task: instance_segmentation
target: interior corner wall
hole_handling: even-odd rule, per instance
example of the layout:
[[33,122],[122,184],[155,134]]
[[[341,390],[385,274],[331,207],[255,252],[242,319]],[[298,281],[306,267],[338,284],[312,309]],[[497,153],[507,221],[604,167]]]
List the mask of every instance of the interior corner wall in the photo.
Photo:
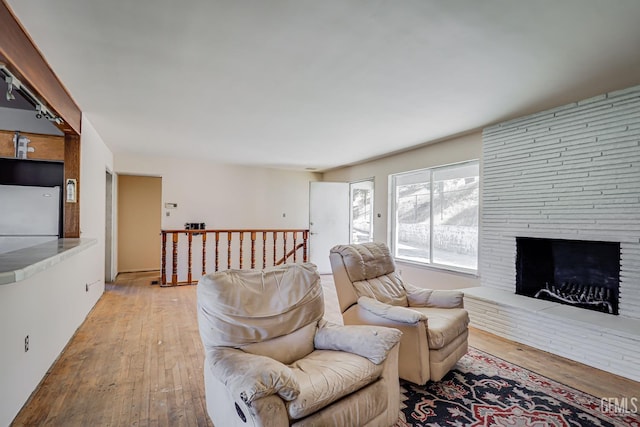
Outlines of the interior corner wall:
[[113,171],[113,155],[95,129],[87,116],[83,114],[82,118],[81,155],[79,192],[80,208],[80,238],[97,238],[97,245],[91,248],[94,252],[92,259],[95,264],[92,268],[93,279],[95,292],[102,296],[104,290],[105,264],[105,254],[106,240],[105,236],[106,220],[106,170]]
[[[162,229],[183,229],[186,222],[205,222],[207,229],[237,229],[288,228],[307,229],[309,225],[309,182],[321,180],[316,173],[289,171],[266,168],[220,164],[205,160],[116,154],[115,161],[115,171],[119,174],[157,176],[162,177]],[[165,208],[166,203],[177,203],[177,208]]]
[[[81,178],[80,184],[81,237],[96,239],[98,243],[29,278],[10,284],[0,286],[0,386],[0,425],[9,425],[33,392],[91,310],[104,291],[105,170],[113,161],[111,153],[88,120],[83,119],[81,143]],[[28,353],[24,351],[24,340],[28,334],[30,346]]]
[[81,150],[81,159],[80,172],[81,180],[79,188],[80,192],[80,217],[81,237],[88,237],[101,238],[99,245],[104,247],[104,236],[106,200],[106,170],[113,170],[113,155],[109,149],[104,143],[87,117],[83,114],[82,125]]
[[[389,243],[389,203],[390,199],[389,190],[389,175],[397,173],[472,160],[480,159],[482,150],[482,133],[479,131],[441,141],[408,151],[355,165],[328,171],[323,174],[323,181],[352,182],[374,178],[374,240]],[[418,286],[442,289],[453,289],[479,286],[479,279],[474,276],[419,266],[410,263],[398,262],[403,279],[408,282]]]

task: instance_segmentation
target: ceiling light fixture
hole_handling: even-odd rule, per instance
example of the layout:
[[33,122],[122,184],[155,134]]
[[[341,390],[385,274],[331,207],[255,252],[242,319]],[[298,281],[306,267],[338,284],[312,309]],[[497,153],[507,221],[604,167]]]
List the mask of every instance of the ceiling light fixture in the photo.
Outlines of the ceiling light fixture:
[[9,76],[5,76],[5,81],[7,84],[6,101],[10,101],[15,99],[15,95],[12,93],[13,87],[13,77]]
[[19,91],[22,96],[36,109],[36,119],[44,118],[59,125],[64,122],[62,118],[53,113],[26,88],[7,68],[6,65],[0,62],[0,75],[4,75],[4,79],[7,84],[7,88],[6,97],[7,101],[15,100],[15,96],[13,90]]

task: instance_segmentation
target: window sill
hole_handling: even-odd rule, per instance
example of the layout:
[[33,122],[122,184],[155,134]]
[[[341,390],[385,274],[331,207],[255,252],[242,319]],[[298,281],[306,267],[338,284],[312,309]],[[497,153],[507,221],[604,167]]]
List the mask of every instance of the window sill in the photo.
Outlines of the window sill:
[[415,261],[407,260],[400,258],[395,258],[396,264],[407,265],[418,268],[437,271],[439,272],[453,274],[471,278],[480,278],[477,270],[463,268],[450,266],[439,264],[428,264]]

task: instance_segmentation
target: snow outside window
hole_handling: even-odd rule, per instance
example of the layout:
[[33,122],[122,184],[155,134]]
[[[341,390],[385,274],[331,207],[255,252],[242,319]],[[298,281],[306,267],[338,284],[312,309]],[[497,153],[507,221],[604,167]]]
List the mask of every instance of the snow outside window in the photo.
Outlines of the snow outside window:
[[350,197],[351,201],[350,218],[350,243],[361,243],[373,241],[373,204],[374,184],[373,180],[368,180],[364,181],[356,182],[350,184]]
[[392,207],[392,244],[394,255],[397,259],[457,270],[472,272],[477,272],[478,250],[479,184],[479,162],[474,161],[463,163],[391,175]]

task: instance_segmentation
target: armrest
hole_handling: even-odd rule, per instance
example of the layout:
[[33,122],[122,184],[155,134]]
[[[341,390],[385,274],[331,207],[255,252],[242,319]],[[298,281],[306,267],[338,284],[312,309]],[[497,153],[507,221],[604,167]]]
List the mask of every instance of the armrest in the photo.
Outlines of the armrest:
[[450,308],[463,308],[463,292],[455,290],[436,290],[420,288],[405,283],[404,286],[407,292],[407,299],[410,307],[427,307]]
[[314,345],[316,349],[325,350],[334,350],[353,353],[366,358],[377,365],[384,362],[389,352],[400,340],[402,334],[399,330],[382,326],[354,325],[344,326],[334,324],[323,319],[319,325],[319,328],[314,339]]
[[289,401],[295,399],[299,393],[299,386],[290,368],[276,360],[263,356],[246,353],[238,349],[217,347],[208,351],[207,360],[213,376],[227,387],[233,396],[240,399],[250,406],[252,401],[273,394],[277,394],[283,399]]
[[424,314],[406,307],[392,305],[380,302],[372,298],[363,296],[358,299],[358,305],[373,314],[391,321],[410,324],[414,324],[422,320],[428,320],[427,316]]

